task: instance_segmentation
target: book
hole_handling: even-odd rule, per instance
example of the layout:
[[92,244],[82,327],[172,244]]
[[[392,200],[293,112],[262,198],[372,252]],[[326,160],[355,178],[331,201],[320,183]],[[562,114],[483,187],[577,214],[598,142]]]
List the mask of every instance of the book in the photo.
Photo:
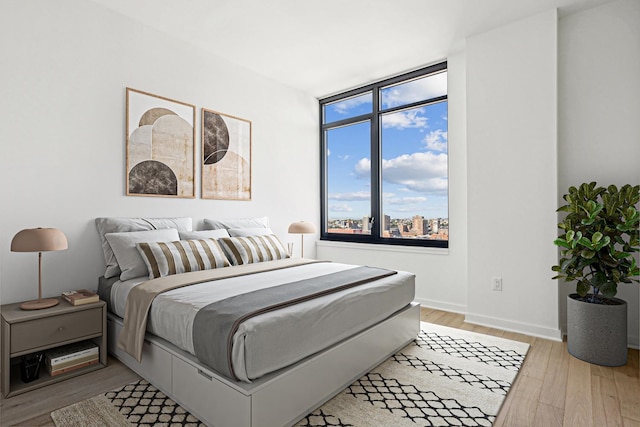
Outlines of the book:
[[95,358],[95,359],[69,366],[68,367],[55,370],[50,370],[50,372],[49,372],[51,376],[55,376],[68,372],[72,371],[88,366],[99,363],[98,362],[98,358]]
[[82,363],[89,361],[96,360],[100,357],[96,352],[95,354],[88,354],[84,356],[76,358],[64,360],[65,361],[51,363],[47,363],[47,367],[49,370],[49,372],[61,369],[67,368],[67,367]]
[[58,364],[63,362],[81,358],[88,355],[99,355],[99,347],[92,341],[86,340],[54,348],[46,351],[45,356],[46,364],[49,366]]
[[99,296],[95,293],[86,289],[81,289],[79,290],[63,292],[62,295],[63,298],[74,306],[79,305],[97,302],[99,301]]

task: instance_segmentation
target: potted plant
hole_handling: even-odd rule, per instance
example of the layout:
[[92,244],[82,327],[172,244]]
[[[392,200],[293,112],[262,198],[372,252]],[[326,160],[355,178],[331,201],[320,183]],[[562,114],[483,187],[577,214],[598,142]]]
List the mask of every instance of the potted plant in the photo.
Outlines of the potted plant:
[[637,207],[640,200],[640,186],[625,185],[619,189],[615,186],[601,187],[593,182],[581,184],[578,188],[572,186],[563,197],[566,203],[557,210],[568,214],[557,226],[564,232],[554,242],[561,250],[559,264],[551,268],[558,273],[554,278],[561,278],[568,282],[576,282],[576,293],[570,294],[567,300],[567,334],[568,350],[573,356],[591,363],[608,366],[619,366],[627,364],[627,303],[615,297],[618,284],[637,282],[640,271],[634,254],[640,250],[639,226],[640,214]]

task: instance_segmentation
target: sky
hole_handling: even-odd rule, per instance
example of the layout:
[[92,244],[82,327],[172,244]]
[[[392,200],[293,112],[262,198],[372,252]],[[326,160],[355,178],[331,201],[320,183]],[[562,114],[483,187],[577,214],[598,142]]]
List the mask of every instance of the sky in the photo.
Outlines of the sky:
[[[410,218],[417,214],[427,218],[448,218],[447,152],[448,148],[447,101],[438,103],[383,115],[380,122],[382,137],[382,173],[383,213],[393,218]],[[328,199],[328,219],[360,218],[370,215],[370,203],[371,183],[370,125],[368,121],[329,130],[327,135]],[[382,109],[400,106],[446,94],[446,72],[380,90],[380,100]],[[325,106],[325,124],[371,112],[371,94],[367,94]]]

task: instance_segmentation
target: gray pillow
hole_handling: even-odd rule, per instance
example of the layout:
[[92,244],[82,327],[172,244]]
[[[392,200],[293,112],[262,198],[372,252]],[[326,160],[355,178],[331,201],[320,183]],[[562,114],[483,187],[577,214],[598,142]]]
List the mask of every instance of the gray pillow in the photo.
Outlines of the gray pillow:
[[148,230],[173,228],[179,231],[192,231],[192,219],[188,217],[166,218],[137,218],[103,217],[95,219],[96,227],[100,236],[106,267],[104,277],[107,278],[118,276],[121,271],[111,248],[105,237],[107,233],[143,231]]
[[107,233],[105,237],[112,249],[121,271],[120,278],[122,281],[130,279],[149,275],[145,262],[140,255],[137,249],[137,243],[154,242],[169,242],[179,240],[179,235],[177,229],[160,229],[158,230],[152,230],[132,232],[112,233]]
[[223,220],[211,219],[204,219],[205,228],[212,230],[226,228],[224,229],[255,228],[270,228],[268,217],[263,217],[250,218],[230,219]]
[[267,235],[274,234],[270,228],[258,227],[255,228],[231,228],[227,230],[230,237],[244,237],[258,235]]
[[210,238],[216,239],[224,237],[230,237],[229,232],[223,228],[224,229],[211,230],[189,231],[179,231],[179,235],[181,240],[189,240],[212,239]]

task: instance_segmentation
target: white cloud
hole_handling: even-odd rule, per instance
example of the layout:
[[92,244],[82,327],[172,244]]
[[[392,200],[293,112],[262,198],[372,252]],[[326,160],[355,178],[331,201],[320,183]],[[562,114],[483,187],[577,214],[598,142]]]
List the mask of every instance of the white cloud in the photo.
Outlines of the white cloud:
[[387,108],[411,103],[439,96],[446,95],[447,91],[447,73],[443,72],[426,78],[419,79],[406,83],[391,87],[387,89],[383,89],[383,95],[381,99],[384,108]]
[[342,160],[343,161],[344,161],[350,158],[350,155],[345,155],[343,156],[339,155],[338,158]]
[[[403,155],[393,159],[387,160],[383,159],[382,166],[382,177],[385,182],[402,185],[412,191],[428,193],[439,193],[446,192],[448,187],[447,174],[447,153],[419,152],[408,155]],[[358,177],[368,178],[370,174],[370,160],[366,158],[362,158],[355,166],[355,172]]]
[[364,178],[368,179],[370,176],[370,172],[371,168],[370,159],[366,158],[363,158],[357,162],[355,166],[355,175],[360,178]]
[[424,141],[428,150],[442,152],[447,152],[448,132],[442,131],[441,128],[430,132],[425,136]]
[[364,191],[358,192],[336,193],[329,194],[328,197],[330,200],[351,201],[366,201],[370,200],[371,196],[370,197],[370,192]]
[[427,197],[416,196],[418,197],[404,197],[394,198],[396,197],[388,198],[384,198],[384,203],[392,205],[413,205],[427,201]]
[[399,129],[412,128],[426,128],[428,119],[424,116],[420,115],[424,110],[421,108],[417,109],[413,109],[384,115],[381,118],[382,128],[395,128]]
[[363,95],[348,99],[331,105],[332,108],[339,114],[345,115],[349,113],[351,109],[363,104],[372,103],[372,98],[370,93],[368,93]]
[[330,211],[335,212],[351,212],[353,209],[349,206],[347,204],[343,204],[341,205],[331,205],[329,208]]

